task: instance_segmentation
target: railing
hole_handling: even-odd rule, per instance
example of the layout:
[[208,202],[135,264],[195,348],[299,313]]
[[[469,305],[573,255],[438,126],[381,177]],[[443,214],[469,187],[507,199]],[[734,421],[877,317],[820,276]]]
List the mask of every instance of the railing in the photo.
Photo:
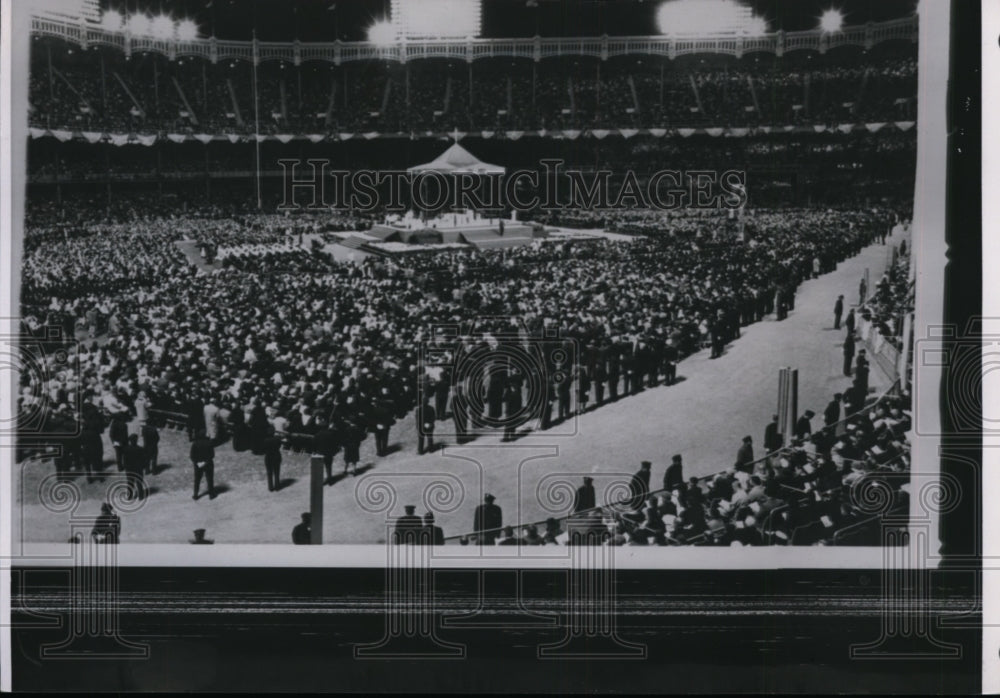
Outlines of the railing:
[[[623,499],[555,518],[563,528],[568,521],[585,520],[596,512],[604,513],[608,509],[621,511],[632,499],[631,495]],[[896,380],[880,395],[873,401],[852,414],[831,425],[823,427],[836,429],[871,411],[887,399],[895,395],[900,381]],[[445,537],[445,543],[456,543],[464,540],[470,542],[485,535],[500,534],[507,526],[497,528],[474,531]],[[754,469],[756,465],[791,452],[796,446],[789,445],[760,457],[745,466]],[[540,531],[545,529],[546,521],[514,525],[510,526],[517,534],[532,525]],[[706,539],[707,534],[703,533],[686,540],[682,545],[695,545]],[[697,479],[699,488],[728,470]],[[644,499],[670,493],[667,489],[652,490],[644,494]],[[771,516],[783,507],[778,507],[768,513],[768,522]],[[763,534],[764,521],[761,526]]]
[[781,56],[788,51],[809,50],[824,53],[831,48],[850,46],[868,49],[879,43],[894,40],[917,42],[917,15],[913,15],[889,21],[849,27],[831,35],[818,29],[798,32],[776,32],[754,37],[726,34],[684,38],[653,36],[554,38],[444,39],[403,41],[390,47],[364,42],[300,42],[224,41],[212,38],[183,41],[134,36],[127,32],[113,32],[86,22],[77,23],[46,17],[32,17],[31,31],[34,35],[55,37],[87,47],[91,45],[103,45],[120,49],[127,55],[137,52],[159,53],[172,60],[186,56],[201,57],[215,63],[221,60],[246,60],[256,64],[269,61],[286,61],[298,65],[305,61],[323,61],[335,64],[371,60],[399,62],[433,57],[472,61],[488,57],[523,58],[539,61],[544,58],[567,56],[591,56],[605,61],[610,57],[635,54],[660,55],[673,59],[680,55],[705,53],[740,56],[755,51]]

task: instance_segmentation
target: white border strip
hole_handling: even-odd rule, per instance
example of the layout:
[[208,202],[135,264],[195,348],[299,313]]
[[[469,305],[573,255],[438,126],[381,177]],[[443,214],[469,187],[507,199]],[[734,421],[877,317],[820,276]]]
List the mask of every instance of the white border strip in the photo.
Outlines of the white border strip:
[[[983,194],[982,207],[982,262],[983,266],[982,315],[985,323],[1000,317],[1000,302],[992,266],[1000,259],[1000,232],[997,228],[997,221],[1000,216],[1000,198],[986,186],[1000,182],[1000,136],[995,127],[1000,121],[1000,92],[995,83],[1000,76],[1000,0],[985,0],[981,5],[981,25],[982,175]],[[997,563],[1000,559],[1000,540],[996,537],[1000,528],[1000,508],[989,504],[986,493],[996,493],[1000,487],[1000,444],[995,436],[989,438],[984,429],[982,444],[981,510],[982,514],[982,694],[1000,693],[1000,660],[997,655],[1000,644],[1000,574]],[[985,422],[986,416],[1000,414],[1000,392],[987,390],[988,385],[995,385],[995,381],[987,383],[984,376],[982,384],[982,414]],[[996,370],[996,349],[984,343],[983,350],[984,372],[989,361]]]

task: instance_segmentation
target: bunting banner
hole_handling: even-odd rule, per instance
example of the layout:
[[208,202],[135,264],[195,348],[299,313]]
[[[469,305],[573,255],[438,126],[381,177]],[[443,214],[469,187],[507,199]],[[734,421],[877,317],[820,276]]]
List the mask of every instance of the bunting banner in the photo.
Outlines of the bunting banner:
[[[678,135],[684,138],[697,134],[706,134],[713,137],[725,136],[740,137],[756,134],[804,132],[811,133],[837,132],[848,134],[863,128],[870,133],[876,133],[890,123],[901,131],[907,131],[915,127],[915,121],[898,121],[896,122],[846,123],[834,126],[818,125],[742,127],[679,128],[675,129],[658,128],[640,129],[633,128],[611,129],[566,129],[549,133],[547,129],[526,132],[522,130],[501,131],[485,130],[475,134],[485,138],[504,138],[515,141],[525,136],[551,137],[575,140],[582,135],[602,139],[616,133],[627,139],[643,132],[657,138]],[[233,143],[255,141],[259,143],[273,141],[287,144],[294,140],[307,140],[316,144],[330,138],[346,141],[358,136],[368,140],[392,136],[375,131],[357,134],[344,132],[335,135],[317,134],[294,135],[290,134],[258,134],[244,135],[232,133],[214,135],[203,133],[190,135],[173,133],[164,134],[169,141],[180,144],[193,139],[205,144],[215,140]],[[75,132],[66,130],[30,127],[29,138],[35,139],[51,136],[64,143],[78,137],[92,143],[108,141],[116,145],[139,143],[148,146],[153,145],[162,136],[154,134],[139,135],[90,131]],[[466,132],[454,131],[449,133],[428,131],[423,133],[412,132],[408,135],[412,141],[424,137],[445,140],[466,137]]]

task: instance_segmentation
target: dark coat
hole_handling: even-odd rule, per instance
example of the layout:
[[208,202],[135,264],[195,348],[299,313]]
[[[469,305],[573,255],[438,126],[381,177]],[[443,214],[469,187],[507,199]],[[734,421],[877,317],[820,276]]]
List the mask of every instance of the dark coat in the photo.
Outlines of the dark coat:
[[496,530],[502,527],[502,511],[501,507],[493,503],[485,503],[477,506],[475,510],[473,527],[475,532],[484,531],[492,531],[483,535],[483,542],[490,544],[494,542],[498,534]]
[[586,510],[595,508],[596,504],[596,498],[595,489],[592,484],[583,484],[576,491],[573,512],[575,513]]

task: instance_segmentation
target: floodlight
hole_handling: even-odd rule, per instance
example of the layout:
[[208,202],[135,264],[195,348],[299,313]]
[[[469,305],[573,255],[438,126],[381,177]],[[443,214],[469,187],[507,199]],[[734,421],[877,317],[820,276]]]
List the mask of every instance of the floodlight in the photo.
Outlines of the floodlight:
[[163,15],[158,15],[153,18],[150,23],[149,30],[150,35],[158,39],[171,39],[174,35],[174,23],[169,16]]
[[134,35],[141,36],[146,36],[151,34],[151,18],[146,15],[139,13],[128,18],[127,25],[129,32]]
[[839,9],[833,8],[824,11],[820,19],[820,29],[826,33],[834,33],[840,31],[843,25],[844,15]]
[[680,36],[766,33],[766,21],[754,15],[750,7],[734,0],[667,0],[657,10],[657,19],[660,32],[669,36]]
[[123,29],[124,19],[120,12],[113,10],[107,10],[102,14],[101,21],[102,28],[114,32]]
[[370,42],[380,46],[391,45],[397,38],[396,30],[392,23],[388,21],[377,21],[368,29],[368,39]]
[[482,18],[482,0],[391,0],[390,5],[391,9],[390,16],[399,36],[409,39],[443,38],[464,39],[477,37],[481,34]]
[[177,39],[181,41],[191,41],[197,39],[199,34],[199,28],[197,23],[189,19],[184,19],[177,22],[176,31]]

